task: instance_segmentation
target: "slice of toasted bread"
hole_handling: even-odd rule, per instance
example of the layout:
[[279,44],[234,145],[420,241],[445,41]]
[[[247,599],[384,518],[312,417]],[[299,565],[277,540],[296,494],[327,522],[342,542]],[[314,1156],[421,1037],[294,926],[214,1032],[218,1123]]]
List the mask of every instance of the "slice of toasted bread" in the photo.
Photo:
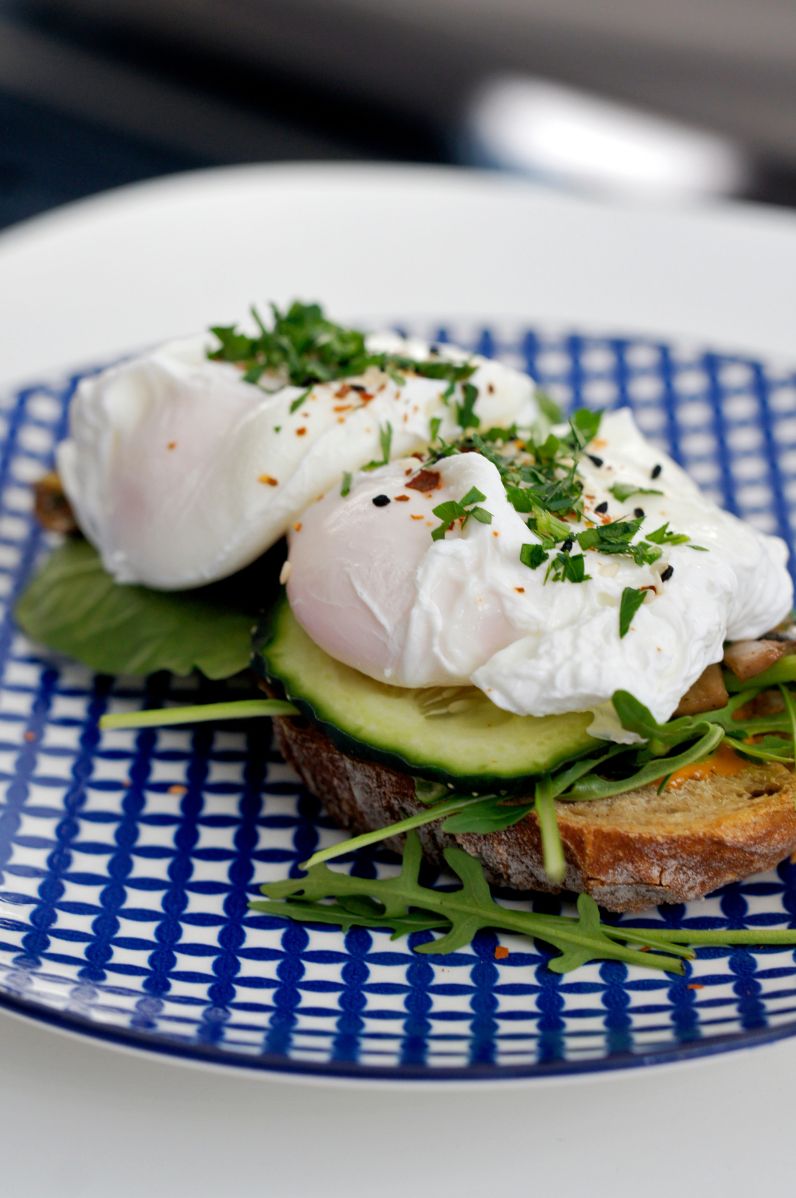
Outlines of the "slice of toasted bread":
[[[438,862],[446,845],[454,842],[481,860],[490,882],[513,889],[586,892],[607,909],[622,912],[637,911],[654,904],[681,902],[702,896],[721,885],[774,866],[796,848],[796,778],[784,765],[750,765],[736,776],[687,780],[676,790],[659,794],[653,785],[607,799],[555,804],[566,860],[566,873],[562,886],[553,885],[544,873],[539,828],[532,813],[507,830],[486,834],[447,835],[431,824],[418,831],[427,857]],[[277,737],[284,756],[338,824],[357,833],[385,826],[420,810],[412,777],[378,763],[353,758],[339,750],[319,727],[304,719],[276,718]]]

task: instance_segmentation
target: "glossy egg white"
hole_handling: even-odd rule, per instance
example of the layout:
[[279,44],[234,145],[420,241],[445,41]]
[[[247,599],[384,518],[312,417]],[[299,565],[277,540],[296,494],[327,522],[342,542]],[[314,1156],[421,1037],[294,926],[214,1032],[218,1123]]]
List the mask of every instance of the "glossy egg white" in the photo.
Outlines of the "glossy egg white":
[[[245,381],[235,365],[208,360],[204,336],[165,345],[83,381],[71,403],[69,436],[58,449],[57,467],[81,528],[100,553],[105,567],[117,581],[168,590],[196,587],[231,574],[253,561],[285,534],[309,506],[344,474],[383,457],[384,433],[390,429],[390,456],[405,456],[429,444],[431,419],[438,418],[443,437],[457,433],[456,404],[443,399],[447,383],[406,373],[399,379],[372,367],[364,376],[305,388],[284,385],[271,392]],[[530,422],[537,414],[534,383],[520,372],[482,358],[473,358],[478,396],[476,410],[483,426]],[[370,348],[427,359],[430,346],[387,333],[368,338]],[[456,361],[471,360],[466,353],[445,347],[441,354]]]

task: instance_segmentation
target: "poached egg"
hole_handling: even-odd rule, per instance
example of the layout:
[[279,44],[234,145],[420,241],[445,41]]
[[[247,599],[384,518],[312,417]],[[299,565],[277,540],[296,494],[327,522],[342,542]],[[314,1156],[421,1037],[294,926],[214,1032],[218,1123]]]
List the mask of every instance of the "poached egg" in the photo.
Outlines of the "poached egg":
[[[429,443],[431,421],[438,418],[440,435],[449,439],[459,432],[455,401],[445,396],[446,382],[403,371],[399,377],[371,366],[363,375],[304,388],[270,382],[271,391],[245,381],[236,365],[207,359],[208,339],[202,336],[167,344],[82,381],[71,403],[69,437],[58,447],[57,468],[81,530],[99,552],[105,569],[120,583],[140,583],[162,590],[193,588],[230,575],[255,560],[299,520],[306,508],[346,473],[370,462],[409,455]],[[468,381],[479,390],[474,410],[482,426],[532,423],[538,414],[533,381],[519,371],[463,351],[384,333],[367,337],[367,348],[426,361],[433,354],[453,362],[469,362],[477,369]]]
[[[574,532],[644,511],[636,542],[665,523],[691,541],[662,545],[659,560],[639,567],[630,557],[585,550],[585,582],[545,580],[546,567],[532,569],[520,560],[521,546],[541,542],[510,502],[497,466],[476,451],[440,459],[420,479],[417,459],[396,460],[375,471],[357,474],[346,497],[336,487],[305,513],[299,530],[291,532],[286,585],[292,610],[311,638],[331,656],[380,681],[403,687],[476,685],[499,707],[524,716],[593,711],[592,734],[626,740],[609,703],[615,689],[629,689],[661,723],[673,714],[682,696],[708,665],[722,659],[724,640],[754,638],[774,627],[791,609],[793,594],[784,541],[757,531],[712,503],[673,460],[645,441],[627,409],[604,415],[593,457],[583,454],[579,466],[585,500],[584,520],[571,525]],[[430,533],[441,524],[431,509],[448,500],[460,501],[474,486],[485,497],[479,503],[491,516],[491,523],[469,518],[435,541]],[[624,589],[647,588],[625,636],[620,636],[619,611]],[[639,490],[621,502],[610,489],[618,483]]]

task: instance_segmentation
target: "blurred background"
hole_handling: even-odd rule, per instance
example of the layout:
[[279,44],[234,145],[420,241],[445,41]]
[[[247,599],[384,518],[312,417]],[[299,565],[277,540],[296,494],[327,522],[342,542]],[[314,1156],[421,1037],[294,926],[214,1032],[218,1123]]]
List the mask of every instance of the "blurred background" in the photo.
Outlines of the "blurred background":
[[227,163],[315,160],[420,162],[483,166],[525,174],[553,187],[625,199],[694,203],[708,198],[741,196],[796,207],[796,0],[558,0],[283,0],[0,0],[0,227],[60,204],[117,185],[175,171]]

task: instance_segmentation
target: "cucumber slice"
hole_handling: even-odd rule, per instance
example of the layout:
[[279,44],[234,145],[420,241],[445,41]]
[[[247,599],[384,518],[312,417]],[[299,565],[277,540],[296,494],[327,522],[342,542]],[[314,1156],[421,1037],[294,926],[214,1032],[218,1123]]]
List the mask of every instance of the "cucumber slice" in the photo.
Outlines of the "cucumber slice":
[[409,689],[382,684],[331,658],[312,641],[297,622],[284,596],[257,630],[254,642],[254,667],[262,676],[280,683],[287,697],[321,726],[339,747],[353,755],[381,761],[403,772],[482,792],[517,790],[519,783],[591,750],[597,742],[585,732],[592,718],[589,712],[543,717],[518,716],[501,710],[475,687]]

